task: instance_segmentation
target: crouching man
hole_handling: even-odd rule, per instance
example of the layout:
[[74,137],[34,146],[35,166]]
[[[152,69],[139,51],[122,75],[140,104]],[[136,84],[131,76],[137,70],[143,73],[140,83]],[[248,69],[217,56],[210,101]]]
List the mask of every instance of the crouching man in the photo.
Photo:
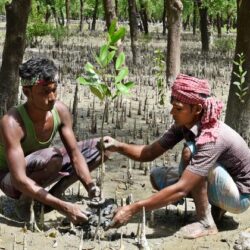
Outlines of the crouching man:
[[[75,224],[83,223],[87,220],[86,214],[82,211],[78,205],[61,200],[61,196],[66,188],[78,180],[83,184],[87,191],[90,198],[97,197],[100,195],[100,191],[91,178],[90,171],[97,167],[101,159],[100,153],[96,147],[97,139],[77,142],[72,129],[72,122],[71,115],[67,107],[62,102],[57,100],[58,70],[53,61],[45,58],[38,58],[36,59],[31,59],[19,66],[19,72],[21,79],[21,83],[23,92],[27,98],[26,102],[16,107],[11,108],[2,118],[0,124],[0,188],[6,195],[15,199],[19,199],[16,210],[19,217],[23,217],[22,212],[29,211],[27,206],[32,198],[46,205],[48,209],[53,208],[65,215]],[[63,148],[49,147],[53,139],[58,131],[64,146]],[[44,188],[54,183],[57,183],[48,191]]]
[[151,180],[153,187],[159,190],[159,192],[146,199],[118,209],[116,214],[113,219],[112,226],[118,227],[129,221],[133,215],[142,210],[143,206],[147,210],[151,210],[159,208],[178,201],[189,194],[193,197],[196,209],[197,221],[183,227],[180,231],[185,238],[195,238],[218,233],[215,221],[218,222],[226,211],[233,213],[242,213],[250,206],[250,151],[246,143],[238,133],[224,123],[218,120],[222,109],[222,103],[214,98],[210,96],[210,88],[207,81],[181,74],[176,79],[172,86],[171,105],[172,105],[171,114],[175,122],[158,140],[149,145],[135,145],[119,142],[110,137],[104,137],[105,147],[114,152],[118,152],[138,161],[151,161],[158,157],[184,139],[186,142],[183,151],[183,161],[180,178],[175,182],[168,179],[168,171],[164,168],[155,168],[151,174]]

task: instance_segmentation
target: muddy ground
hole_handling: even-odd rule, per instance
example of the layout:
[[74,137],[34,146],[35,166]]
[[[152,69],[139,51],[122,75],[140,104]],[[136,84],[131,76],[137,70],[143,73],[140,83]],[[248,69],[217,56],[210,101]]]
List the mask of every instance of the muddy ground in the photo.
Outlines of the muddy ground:
[[[141,64],[136,68],[130,67],[132,79],[137,83],[130,96],[122,97],[118,102],[109,104],[110,115],[104,126],[104,134],[113,136],[120,140],[137,143],[152,142],[164,132],[165,128],[169,126],[172,121],[169,115],[170,105],[167,97],[165,107],[159,106],[156,84],[156,78],[153,71],[154,65],[149,64],[153,62],[152,57],[154,49],[166,50],[166,38],[156,32],[157,39],[148,37],[142,38],[142,44],[140,60]],[[138,225],[141,221],[141,214],[137,215],[126,225],[119,229],[113,229],[106,232],[100,232],[95,240],[85,240],[81,243],[81,231],[70,232],[67,225],[63,227],[62,224],[64,217],[55,211],[45,215],[45,223],[43,232],[33,232],[28,229],[26,224],[17,220],[14,209],[15,201],[1,194],[0,221],[0,249],[86,249],[138,249],[136,238]],[[219,234],[192,240],[182,239],[176,234],[180,228],[187,223],[194,214],[194,203],[188,198],[185,211],[185,204],[176,206],[171,205],[154,211],[154,216],[147,212],[146,235],[151,249],[219,249],[233,249],[235,242],[239,237],[240,232],[250,230],[250,210],[238,215],[227,214],[219,227]],[[180,145],[174,149],[150,164],[141,164],[133,162],[118,154],[113,154],[112,158],[106,163],[106,170],[104,186],[104,198],[117,198],[118,204],[129,195],[132,194],[134,200],[143,199],[154,193],[149,181],[149,170],[157,165],[160,166],[164,164],[174,166],[178,165]],[[94,49],[100,45],[95,35],[100,35],[100,40],[105,39],[102,33],[91,34],[86,31],[82,38],[72,37],[65,39],[63,48],[55,48],[50,39],[46,38],[38,48],[26,48],[25,59],[39,55],[53,57],[60,65],[63,85],[58,88],[59,97],[72,109],[76,77],[80,75],[76,69],[81,68],[90,56],[89,45]],[[233,52],[228,51],[224,53],[215,50],[205,57],[200,52],[199,36],[191,39],[192,35],[188,32],[182,36],[182,73],[189,73],[209,79],[213,87],[213,93],[226,103],[231,69],[231,63]],[[93,97],[86,88],[80,87],[79,92],[77,127],[76,132],[78,138],[83,139],[100,136],[100,128],[103,105],[97,100],[93,101]],[[81,201],[86,198],[87,193],[82,186],[77,183],[65,192],[65,199],[82,204]],[[130,163],[132,167],[132,184],[127,184],[127,169]],[[93,121],[96,122],[97,132],[93,131]],[[129,51],[129,40],[127,39],[125,49]],[[57,139],[54,144],[59,145],[61,140]],[[130,54],[127,59],[128,65],[131,61]],[[96,178],[96,170],[91,175]],[[75,46],[70,45],[75,42]]]
[[[232,249],[239,237],[239,232],[246,231],[250,228],[249,215],[250,217],[250,210],[242,214],[238,215],[227,214],[219,228],[219,232],[217,235],[209,236],[192,240],[183,239],[176,234],[180,228],[187,223],[194,214],[194,204],[191,199],[187,199],[187,213],[185,213],[185,204],[176,206],[171,205],[154,211],[154,220],[150,212],[147,213],[146,232],[146,236],[151,249],[219,249]],[[1,196],[1,203],[3,208],[0,218],[0,249],[34,249],[38,250],[47,249],[79,249],[81,235],[81,231],[76,231],[76,234],[69,232],[69,226],[62,225],[63,216],[58,213],[53,211],[45,215],[45,223],[43,232],[33,232],[26,229],[27,226],[22,222],[18,222],[14,212],[14,200]],[[154,192],[149,183],[148,176],[145,175],[144,170],[140,170],[138,165],[133,171],[133,180],[134,184],[126,186],[124,183],[126,179],[127,169],[123,167],[128,162],[120,157],[115,157],[111,164],[107,163],[106,168],[104,191],[104,196],[108,198],[117,198],[120,205],[120,199],[125,198],[132,193],[134,200],[146,198]],[[101,230],[99,235],[95,241],[85,239],[82,244],[82,249],[138,249],[136,238],[138,228],[138,224],[143,219],[140,213],[125,226],[119,229],[113,229],[105,232]],[[73,201],[73,202],[82,200],[86,195],[86,191],[81,187],[79,195],[78,182],[66,193],[66,199]],[[123,237],[122,244],[124,248],[121,247],[121,233]]]

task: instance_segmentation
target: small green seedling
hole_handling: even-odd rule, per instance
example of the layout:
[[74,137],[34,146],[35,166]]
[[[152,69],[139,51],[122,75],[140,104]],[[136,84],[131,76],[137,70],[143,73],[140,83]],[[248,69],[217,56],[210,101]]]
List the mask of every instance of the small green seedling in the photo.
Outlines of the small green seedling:
[[134,83],[126,80],[129,72],[128,67],[125,66],[125,53],[119,50],[119,44],[124,37],[126,31],[124,27],[117,29],[116,20],[113,20],[110,27],[108,31],[107,40],[105,44],[100,47],[99,53],[95,57],[95,66],[89,62],[87,62],[84,68],[85,70],[85,75],[77,78],[77,80],[81,85],[88,86],[93,94],[98,97],[101,101],[105,103],[104,107],[104,111],[102,115],[101,136],[100,147],[102,151],[102,163],[100,171],[101,175],[99,180],[101,192],[101,198],[102,196],[103,185],[104,179],[104,162],[103,137],[104,117],[107,110],[105,110],[108,105],[106,105],[109,99],[113,100],[120,95],[129,94],[130,90],[134,85]]
[[243,103],[246,101],[244,99],[248,91],[248,86],[245,86],[245,77],[247,73],[248,72],[243,69],[243,64],[245,60],[243,53],[239,53],[241,54],[237,54],[238,58],[238,60],[232,62],[237,66],[237,71],[234,71],[233,73],[238,79],[238,80],[233,82],[233,84],[237,86],[237,92],[235,93],[238,97],[240,102]]
[[[115,99],[119,95],[125,94],[129,94],[130,89],[134,86],[134,83],[130,81],[126,81],[129,71],[125,64],[125,56],[124,52],[120,52],[118,48],[119,42],[124,38],[126,30],[123,26],[116,31],[116,21],[113,21],[109,29],[106,43],[101,46],[99,53],[95,57],[96,62],[97,66],[95,66],[89,62],[86,63],[85,68],[86,76],[82,76],[77,79],[80,84],[83,85],[88,86],[93,94],[98,97],[101,101],[105,101],[105,99]],[[113,72],[110,66],[114,63],[115,70]]]

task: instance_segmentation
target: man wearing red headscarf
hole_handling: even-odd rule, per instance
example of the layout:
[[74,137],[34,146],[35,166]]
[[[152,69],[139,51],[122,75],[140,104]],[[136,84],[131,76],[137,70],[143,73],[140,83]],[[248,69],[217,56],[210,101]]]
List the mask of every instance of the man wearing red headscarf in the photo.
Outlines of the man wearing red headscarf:
[[111,224],[112,227],[119,227],[128,221],[133,215],[142,210],[143,206],[147,210],[152,210],[177,202],[181,199],[189,194],[193,197],[196,208],[196,221],[183,227],[180,231],[184,238],[195,238],[218,233],[216,224],[227,210],[232,213],[240,213],[246,210],[250,204],[250,151],[246,143],[239,134],[224,123],[218,120],[222,110],[222,103],[211,96],[210,87],[207,81],[186,75],[180,74],[176,79],[172,87],[171,102],[172,108],[170,112],[175,122],[159,139],[149,145],[134,145],[119,142],[110,137],[104,137],[105,147],[112,151],[121,153],[135,160],[143,162],[153,160],[172,148],[178,143],[184,140],[184,147],[179,172],[179,177],[175,179],[169,179],[168,173],[170,173],[166,167],[158,167],[153,169],[151,173],[151,183],[159,192],[144,200],[137,201],[133,204],[119,208]]

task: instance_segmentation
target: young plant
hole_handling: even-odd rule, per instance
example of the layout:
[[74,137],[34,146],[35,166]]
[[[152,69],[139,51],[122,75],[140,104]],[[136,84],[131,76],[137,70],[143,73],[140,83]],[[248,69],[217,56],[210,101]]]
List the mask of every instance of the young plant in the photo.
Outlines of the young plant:
[[[81,85],[88,86],[93,94],[99,98],[104,104],[104,111],[102,116],[101,133],[101,141],[100,145],[102,145],[103,137],[103,132],[104,122],[107,105],[108,100],[114,100],[118,96],[124,94],[129,94],[130,90],[134,85],[134,82],[126,81],[129,71],[125,64],[125,56],[124,52],[119,51],[118,47],[120,42],[125,36],[125,29],[126,28],[122,27],[116,30],[116,21],[113,21],[108,31],[107,39],[105,44],[101,46],[98,54],[95,56],[96,66],[95,66],[88,61],[84,67],[86,74],[77,78],[77,80]],[[100,184],[101,194],[102,192],[103,176],[101,176]],[[104,158],[104,150],[102,150],[102,163]],[[102,164],[102,169],[104,168],[104,164]],[[104,171],[99,171],[102,173]]]
[[[118,50],[118,44],[125,35],[125,28],[121,27],[116,31],[115,29],[116,25],[115,21],[113,21],[108,32],[107,40],[105,44],[101,46],[99,53],[95,57],[97,64],[97,68],[89,62],[86,63],[85,68],[86,75],[78,78],[78,82],[82,85],[88,86],[93,94],[98,97],[102,102],[109,98],[113,100],[119,95],[124,94],[129,94],[129,90],[134,86],[134,83],[129,81],[124,83],[124,81],[127,76],[129,72],[127,67],[124,66],[125,62],[125,53]],[[112,70],[110,66],[114,62],[115,67],[115,71],[112,75]]]
[[246,95],[248,90],[248,86],[245,86],[245,76],[247,73],[248,72],[243,69],[243,64],[245,60],[243,53],[239,54],[237,54],[238,58],[238,60],[232,62],[237,66],[237,71],[234,71],[233,73],[238,79],[238,80],[233,82],[233,84],[237,86],[237,90],[239,90],[235,93],[238,97],[240,102],[243,103],[246,101],[244,99]]

